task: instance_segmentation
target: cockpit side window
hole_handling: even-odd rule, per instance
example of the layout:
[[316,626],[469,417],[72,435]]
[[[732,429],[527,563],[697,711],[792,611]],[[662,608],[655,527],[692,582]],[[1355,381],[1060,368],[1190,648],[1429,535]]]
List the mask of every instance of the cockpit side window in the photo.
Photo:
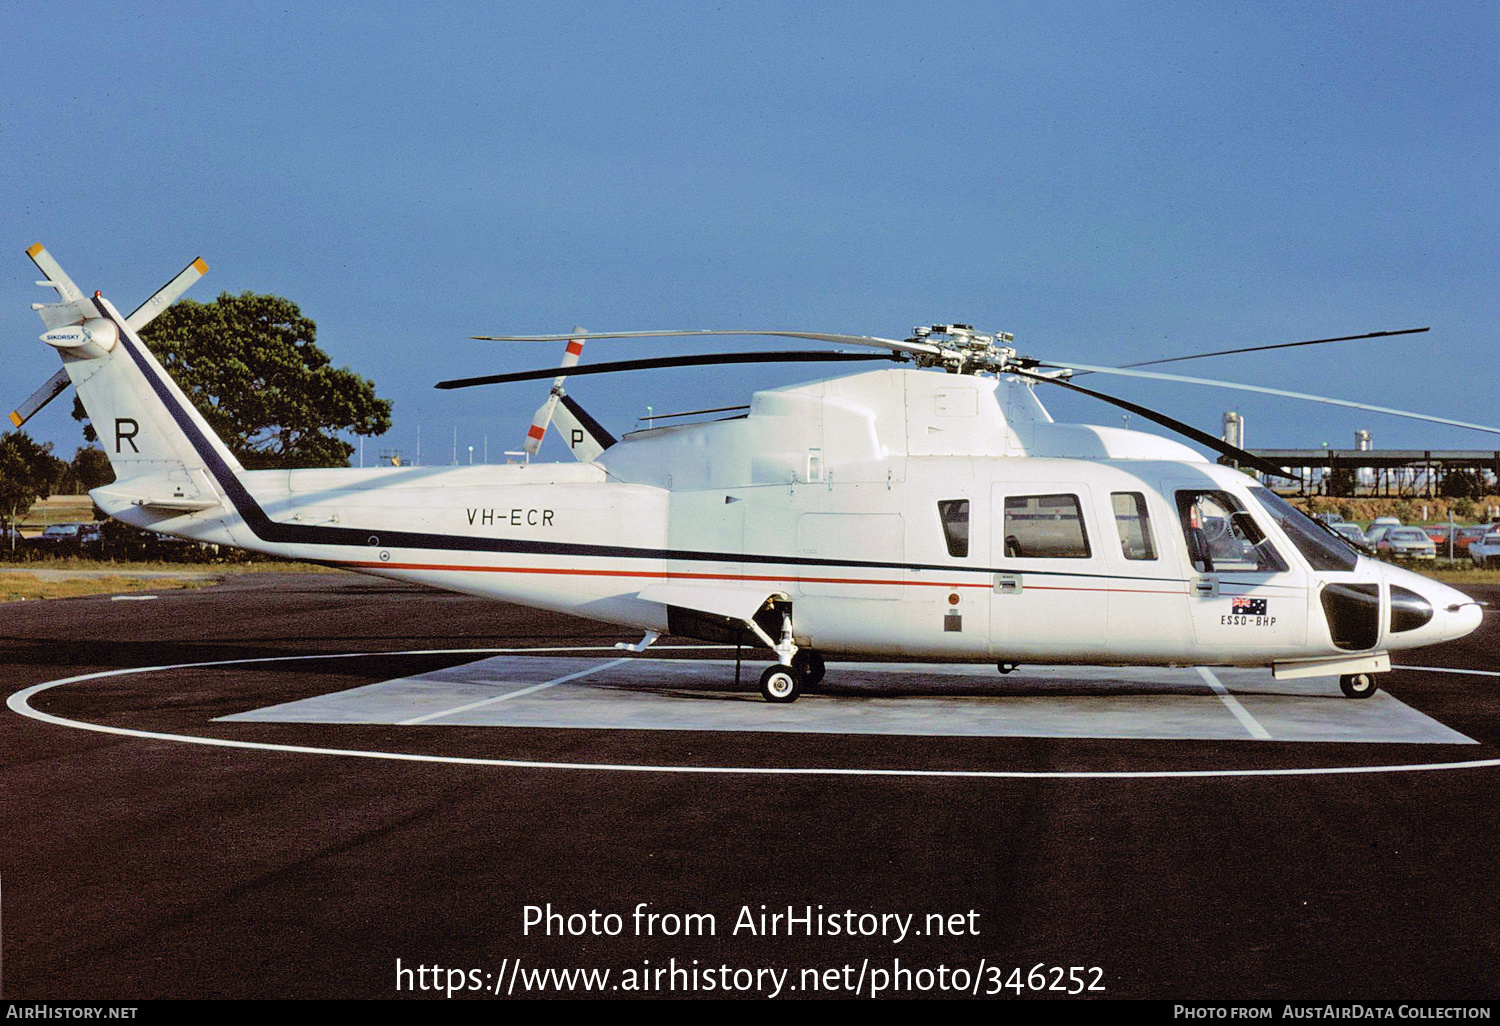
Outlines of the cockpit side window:
[[969,553],[970,501],[966,499],[940,500],[938,506],[939,519],[942,525],[948,554],[954,557],[967,557]]
[[1184,491],[1175,493],[1187,547],[1195,569],[1204,573],[1236,571],[1241,572],[1285,572],[1289,567],[1251,516],[1231,493],[1218,490]]

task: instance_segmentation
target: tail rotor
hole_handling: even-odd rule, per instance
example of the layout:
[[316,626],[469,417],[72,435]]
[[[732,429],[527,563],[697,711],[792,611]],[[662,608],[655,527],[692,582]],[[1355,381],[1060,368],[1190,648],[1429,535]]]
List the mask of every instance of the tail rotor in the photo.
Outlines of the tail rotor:
[[564,373],[555,376],[548,398],[536,411],[523,446],[523,451],[530,457],[537,454],[559,403],[564,395],[563,384],[567,376],[566,372],[578,364],[583,349],[585,330],[580,326],[575,326],[572,336],[568,338],[560,368]]
[[[49,329],[70,325],[95,315],[93,311],[80,305],[86,301],[85,295],[67,275],[55,259],[38,242],[26,251],[47,279],[37,284],[57,290],[60,302],[56,304],[35,304]],[[202,258],[197,258],[125,318],[126,325],[133,331],[139,332],[164,310],[184,294],[186,290],[207,272],[208,266]],[[13,427],[19,428],[65,390],[72,383],[67,370],[63,367],[8,415]]]

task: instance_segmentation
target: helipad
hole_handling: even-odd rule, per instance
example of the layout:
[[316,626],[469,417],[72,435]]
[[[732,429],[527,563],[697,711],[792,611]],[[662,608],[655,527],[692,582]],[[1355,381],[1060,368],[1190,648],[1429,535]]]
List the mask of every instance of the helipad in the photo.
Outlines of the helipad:
[[1266,670],[1034,667],[1001,677],[992,666],[944,666],[880,663],[832,663],[823,686],[787,706],[765,703],[754,686],[761,664],[747,664],[737,686],[733,661],[649,658],[519,656],[502,655],[415,676],[403,676],[356,688],[224,717],[226,721],[566,728],[573,729],[728,731],[894,735],[1234,740],[1470,744],[1475,742],[1383,692],[1366,701],[1343,698],[1334,679],[1274,680]]

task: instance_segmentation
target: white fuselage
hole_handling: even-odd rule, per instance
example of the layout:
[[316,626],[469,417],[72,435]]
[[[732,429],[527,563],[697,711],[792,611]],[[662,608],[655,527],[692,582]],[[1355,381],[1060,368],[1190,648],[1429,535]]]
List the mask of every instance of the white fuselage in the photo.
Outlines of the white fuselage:
[[[691,633],[692,613],[743,621],[771,599],[790,604],[795,643],[826,653],[956,661],[1262,665],[1351,658],[1463,636],[1478,626],[1479,610],[1465,596],[1436,582],[1360,557],[1344,568],[1317,570],[1251,495],[1252,479],[1154,435],[1052,422],[1025,384],[892,369],[758,394],[747,417],[632,434],[589,464],[233,472],[206,458],[199,489],[221,499],[215,508],[184,513],[129,503],[127,481],[95,495],[109,512],[143,526],[653,631]],[[1202,493],[1241,510],[1276,556],[1257,565],[1243,539],[1213,562],[1194,562],[1184,495]],[[1361,629],[1341,638],[1323,593],[1332,584],[1366,597]],[[1392,617],[1392,587],[1431,607],[1422,623]],[[1207,525],[1224,531],[1230,516]]]

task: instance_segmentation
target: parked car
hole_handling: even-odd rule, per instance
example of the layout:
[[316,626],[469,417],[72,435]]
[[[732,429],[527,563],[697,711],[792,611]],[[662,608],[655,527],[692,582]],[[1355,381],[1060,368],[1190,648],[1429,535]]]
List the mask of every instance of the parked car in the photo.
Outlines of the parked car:
[[1393,528],[1389,525],[1373,524],[1365,531],[1366,543],[1370,548],[1377,548],[1380,540],[1386,532]]
[[1449,538],[1450,531],[1456,530],[1450,524],[1434,524],[1423,528],[1426,534],[1440,550],[1444,550]]
[[1392,527],[1385,530],[1381,535],[1375,546],[1378,552],[1396,559],[1436,559],[1436,546],[1422,529],[1414,527]]
[[56,524],[46,527],[41,534],[27,540],[27,545],[35,551],[57,555],[74,555],[96,549],[102,540],[101,527],[97,522]]
[[1453,544],[1455,555],[1465,553],[1472,543],[1478,541],[1494,529],[1493,525],[1481,525],[1459,527],[1454,535]]
[[1365,534],[1357,524],[1350,522],[1338,522],[1329,525],[1332,531],[1359,547],[1369,547]]
[[1478,541],[1474,541],[1467,547],[1471,560],[1476,567],[1483,567],[1500,565],[1500,530],[1495,530],[1492,526]]

